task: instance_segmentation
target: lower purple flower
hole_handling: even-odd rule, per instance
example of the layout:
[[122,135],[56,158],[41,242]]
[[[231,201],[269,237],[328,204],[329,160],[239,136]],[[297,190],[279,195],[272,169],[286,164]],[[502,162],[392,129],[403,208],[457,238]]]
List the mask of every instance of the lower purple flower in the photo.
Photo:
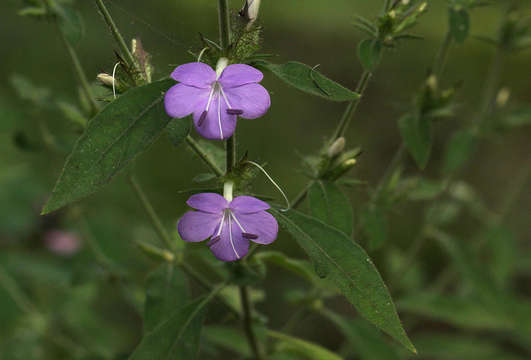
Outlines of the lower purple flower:
[[186,203],[197,211],[186,212],[178,223],[178,231],[183,240],[189,242],[199,242],[211,238],[207,244],[217,259],[224,261],[234,261],[242,258],[248,253],[250,241],[266,245],[271,243],[276,239],[278,232],[278,224],[276,220],[270,213],[266,212],[270,207],[267,203],[250,196],[239,196],[229,202],[221,195],[214,193],[202,193],[191,196]]

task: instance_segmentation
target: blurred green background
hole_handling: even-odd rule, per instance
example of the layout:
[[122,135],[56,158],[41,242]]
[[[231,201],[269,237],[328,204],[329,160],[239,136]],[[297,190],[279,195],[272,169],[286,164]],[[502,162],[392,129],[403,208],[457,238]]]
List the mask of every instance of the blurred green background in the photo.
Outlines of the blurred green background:
[[[0,264],[38,308],[42,318],[26,313],[0,288],[0,359],[67,359],[66,345],[57,344],[57,334],[65,334],[109,359],[131,351],[142,334],[141,308],[145,275],[157,265],[139,251],[134,242],[139,239],[157,243],[156,235],[124,177],[119,175],[101,192],[64,211],[40,218],[39,210],[50,193],[79,130],[56,106],[57,102],[75,104],[79,102],[77,78],[55,25],[17,16],[22,1],[5,0],[0,5]],[[474,307],[475,297],[445,251],[435,241],[424,242],[399,288],[390,288],[396,300],[416,294],[427,294],[427,289],[449,267],[451,280],[442,293],[458,294],[464,305],[448,312],[403,310],[402,319],[423,359],[523,359],[530,355],[531,333],[531,277],[530,240],[531,198],[529,177],[531,126],[507,130],[483,141],[460,177],[475,189],[473,203],[493,214],[499,213],[515,188],[523,189],[511,203],[498,241],[512,241],[501,248],[511,269],[506,291],[519,300],[522,323],[516,328],[511,324],[498,325],[496,315]],[[401,143],[396,120],[410,108],[413,96],[424,80],[447,29],[447,2],[431,0],[429,10],[413,32],[424,37],[386,52],[347,134],[348,145],[362,147],[363,153],[350,177],[375,185]],[[381,7],[380,1],[264,0],[259,18],[264,27],[263,52],[275,54],[274,62],[297,60],[313,66],[320,63],[320,72],[353,89],[362,71],[356,56],[357,43],[364,37],[352,25],[355,13],[372,19]],[[257,120],[240,120],[238,131],[239,151],[248,150],[251,158],[268,163],[269,172],[293,198],[307,181],[300,168],[300,154],[314,153],[334,129],[345,105],[326,101],[297,92],[267,74],[262,84],[271,92],[272,106],[267,115]],[[139,37],[152,57],[157,78],[165,77],[178,64],[194,60],[187,52],[198,48],[198,32],[217,39],[216,1],[210,0],[114,0],[107,3],[117,23],[127,38]],[[179,192],[197,186],[191,180],[205,168],[185,146],[174,148],[164,135],[135,163],[138,177],[166,225],[171,229],[185,210],[186,195]],[[440,177],[441,160],[450,134],[475,115],[494,47],[471,37],[465,43],[452,47],[443,86],[459,83],[457,116],[438,122],[431,162],[420,175],[435,179]],[[404,202],[398,203],[389,215],[389,240],[381,250],[370,253],[385,280],[392,278],[420,229],[419,221],[428,206],[423,202]],[[84,18],[85,37],[76,47],[88,77],[93,80],[99,72],[112,72],[115,45],[93,2],[86,0],[74,4]],[[299,280],[271,266],[264,284],[267,298],[256,307],[268,316],[271,328],[280,328],[297,306],[286,301],[286,292],[306,286]],[[510,89],[509,106],[531,103],[531,51],[505,57],[501,85]],[[346,348],[340,334],[328,321],[311,313],[296,323],[293,332],[337,351]],[[448,227],[458,241],[470,244],[480,241],[492,228],[465,206]],[[503,12],[499,4],[473,10],[470,34],[495,37]],[[45,239],[51,230],[68,231],[80,237],[81,250],[70,257],[51,252]],[[121,286],[97,261],[86,237],[91,237],[114,266],[128,273],[135,291],[120,291]],[[21,76],[42,90],[37,99],[21,99],[13,86]],[[271,248],[284,251],[295,257],[305,257],[292,239],[283,232]],[[358,214],[367,197],[367,185],[346,189]],[[338,298],[327,301],[330,307],[350,317],[356,313],[346,301]],[[277,197],[275,190],[261,177],[257,177],[255,192]],[[65,152],[49,152],[42,135],[49,131]],[[410,157],[403,166],[404,174],[420,174]],[[478,256],[486,270],[496,265]],[[233,0],[230,5],[237,11],[241,3]],[[530,3],[523,2],[523,11],[531,11]],[[466,313],[458,313],[465,307],[472,308]]]

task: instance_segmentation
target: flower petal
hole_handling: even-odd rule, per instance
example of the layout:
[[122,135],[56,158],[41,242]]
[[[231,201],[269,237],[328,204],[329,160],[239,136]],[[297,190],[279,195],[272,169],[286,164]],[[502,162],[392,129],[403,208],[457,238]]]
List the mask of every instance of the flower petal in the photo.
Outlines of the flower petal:
[[205,240],[212,235],[221,221],[223,214],[214,214],[197,211],[189,211],[183,215],[183,217],[179,220],[177,228],[180,235],[183,240],[189,242],[197,242]]
[[197,109],[198,105],[203,103],[209,96],[209,89],[203,89],[186,85],[182,83],[172,86],[166,93],[164,99],[165,110],[168,115],[174,118],[181,118],[189,115]]
[[243,238],[241,229],[236,225],[232,219],[227,219],[223,227],[221,234],[220,239],[210,246],[210,248],[213,253],[219,260],[226,261],[234,261],[242,258],[249,252],[249,240]]
[[172,72],[171,77],[175,80],[187,85],[202,88],[210,88],[212,83],[216,80],[216,74],[214,70],[208,65],[204,63],[198,62],[194,62],[190,63],[184,64],[178,67]]
[[232,201],[229,205],[230,209],[242,213],[254,213],[265,210],[270,209],[270,205],[265,202],[254,197],[248,196],[238,196],[232,200]]
[[251,83],[256,83],[260,82],[263,78],[263,74],[258,70],[248,65],[244,64],[233,64],[226,67],[220,76],[219,81],[223,87],[229,88]]
[[232,108],[243,110],[243,114],[239,116],[247,119],[255,119],[265,114],[269,108],[271,104],[270,96],[266,89],[261,85],[253,83],[231,88],[224,89],[226,95]]
[[218,95],[213,95],[210,106],[207,114],[200,126],[199,123],[203,111],[205,111],[208,99],[204,100],[201,110],[194,112],[194,125],[199,134],[205,138],[215,140],[223,140],[232,136],[236,127],[237,115],[226,114],[227,106],[223,98]]
[[186,203],[191,207],[198,210],[209,213],[213,213],[222,215],[224,209],[228,208],[228,202],[224,197],[219,194],[215,193],[200,193],[191,196]]
[[241,224],[247,234],[248,233],[258,235],[258,239],[251,239],[253,242],[266,245],[272,243],[277,238],[278,230],[278,224],[275,218],[269,213],[265,211],[261,211],[261,212],[249,214],[245,214],[236,212],[233,214]]

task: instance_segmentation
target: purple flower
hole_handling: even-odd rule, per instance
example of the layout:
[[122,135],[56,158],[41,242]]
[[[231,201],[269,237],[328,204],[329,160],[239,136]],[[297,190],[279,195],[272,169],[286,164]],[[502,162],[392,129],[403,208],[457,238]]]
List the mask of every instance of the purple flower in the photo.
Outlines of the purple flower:
[[271,243],[276,239],[278,231],[278,224],[276,220],[270,213],[265,211],[271,207],[266,203],[251,196],[239,196],[230,201],[226,200],[223,196],[215,193],[202,193],[191,196],[186,203],[197,211],[189,211],[178,221],[178,230],[183,240],[190,242],[199,242],[211,237],[207,244],[218,259],[224,261],[234,261],[240,259],[246,255],[249,249],[249,241],[266,245]]
[[171,75],[172,78],[180,83],[170,88],[165,95],[165,108],[168,115],[175,118],[181,118],[193,114],[194,123],[198,132],[205,138],[221,140],[231,137],[236,127],[237,116],[248,119],[257,118],[265,114],[270,106],[270,98],[266,89],[258,84],[263,78],[263,74],[253,67],[243,64],[235,64],[226,66],[227,60],[223,58],[218,62],[217,72],[213,70],[209,65],[199,62],[183,64],[175,69]]

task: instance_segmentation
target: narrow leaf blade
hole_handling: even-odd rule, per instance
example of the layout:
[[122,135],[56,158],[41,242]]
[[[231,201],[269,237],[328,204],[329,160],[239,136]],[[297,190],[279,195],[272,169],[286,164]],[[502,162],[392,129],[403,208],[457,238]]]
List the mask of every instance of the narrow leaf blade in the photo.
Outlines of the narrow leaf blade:
[[308,194],[312,216],[333,227],[345,233],[346,235],[351,236],[353,229],[353,212],[351,204],[346,196],[336,184],[322,181],[318,181],[313,184],[310,189]]

